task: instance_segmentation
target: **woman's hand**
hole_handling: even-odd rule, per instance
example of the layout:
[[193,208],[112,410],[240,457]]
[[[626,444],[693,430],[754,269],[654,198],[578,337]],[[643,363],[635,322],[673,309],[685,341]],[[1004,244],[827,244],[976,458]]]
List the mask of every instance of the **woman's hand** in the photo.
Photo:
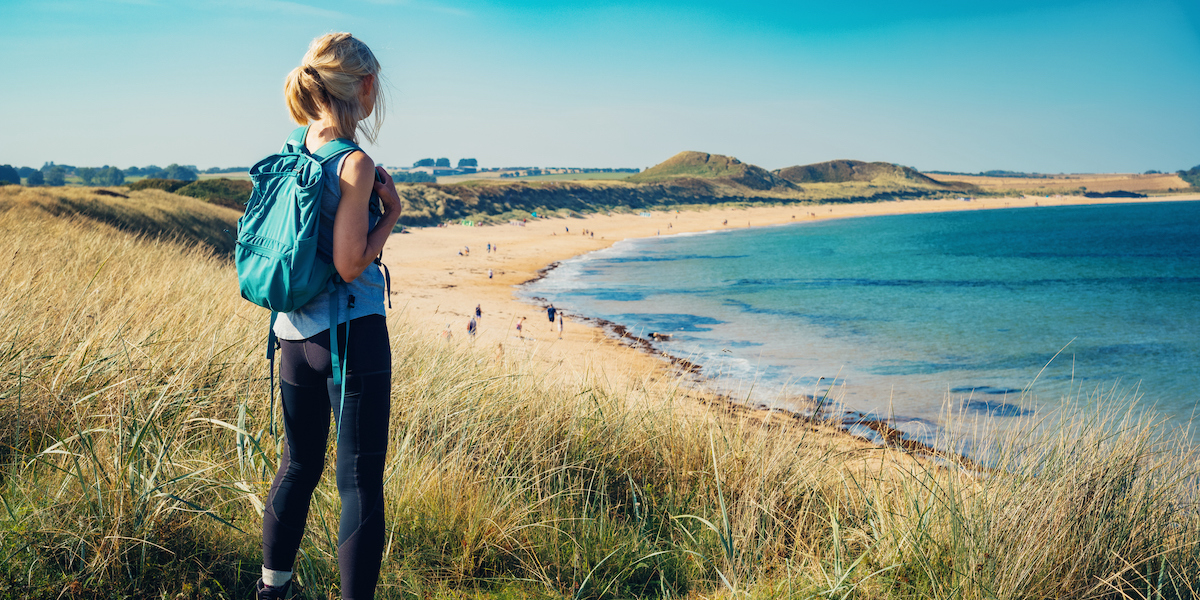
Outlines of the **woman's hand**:
[[402,203],[398,195],[393,178],[383,167],[377,165],[376,170],[378,176],[373,184],[374,191],[382,201],[384,210],[384,217],[399,217],[402,210]]

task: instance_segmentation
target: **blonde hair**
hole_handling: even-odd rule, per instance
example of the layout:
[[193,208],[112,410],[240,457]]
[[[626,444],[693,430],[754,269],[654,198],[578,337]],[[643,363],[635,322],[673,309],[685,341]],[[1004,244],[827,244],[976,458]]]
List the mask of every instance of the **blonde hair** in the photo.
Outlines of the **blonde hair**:
[[[285,98],[291,118],[298,124],[305,125],[327,114],[333,118],[338,137],[357,141],[356,132],[361,132],[368,141],[374,143],[384,117],[384,98],[379,74],[380,65],[367,45],[348,33],[329,33],[313,40],[300,65],[289,73],[285,82]],[[360,99],[362,81],[369,76],[375,76],[371,92],[374,102],[371,123],[366,122],[366,110]]]

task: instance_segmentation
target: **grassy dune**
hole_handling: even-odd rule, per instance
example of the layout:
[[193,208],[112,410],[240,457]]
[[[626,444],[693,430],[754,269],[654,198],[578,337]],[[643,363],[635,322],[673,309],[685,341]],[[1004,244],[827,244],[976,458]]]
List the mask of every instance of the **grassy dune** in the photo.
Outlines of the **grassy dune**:
[[[942,467],[890,451],[860,448],[804,420],[700,410],[668,381],[644,381],[625,389],[594,376],[584,384],[557,384],[517,349],[474,349],[416,335],[399,319],[392,319],[394,390],[386,489],[389,532],[379,597],[609,598],[643,596],[786,598],[1191,598],[1200,575],[1200,519],[1195,512],[1196,458],[1190,444],[1129,413],[1020,427],[984,458],[995,470],[980,473]],[[281,447],[278,415],[271,409],[262,354],[267,314],[239,299],[222,238],[236,212],[151,190],[116,199],[80,190],[21,190],[0,187],[0,444],[0,597],[246,598],[258,573],[259,511]],[[337,492],[328,474],[314,498],[307,536],[296,569],[306,598],[336,597]]]
[[731,183],[755,190],[792,189],[789,184],[758,166],[744,163],[733,157],[690,151],[680,153],[661,163],[642,172],[627,177],[626,181],[637,183],[662,183],[681,178],[713,179]]

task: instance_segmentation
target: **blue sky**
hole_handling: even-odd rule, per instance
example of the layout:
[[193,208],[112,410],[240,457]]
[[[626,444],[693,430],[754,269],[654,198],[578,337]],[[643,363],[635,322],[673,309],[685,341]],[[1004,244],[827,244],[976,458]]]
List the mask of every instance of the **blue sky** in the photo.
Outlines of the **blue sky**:
[[841,158],[893,162],[928,170],[974,171],[996,169],[1048,172],[1133,172],[1182,169],[1200,164],[1200,2],[1184,0],[962,2],[947,0],[808,2],[493,2],[470,0],[316,2],[277,0],[53,0],[33,2],[0,0],[0,75],[0,164],[36,166],[48,161],[78,165],[192,164],[205,167],[247,165],[278,148],[291,127],[282,101],[282,78],[298,63],[312,37],[331,31],[350,31],[373,47],[390,86],[389,113],[378,145],[366,149],[380,163],[405,166],[422,157],[477,158],[482,166],[648,167],[684,149],[731,155],[769,169]]

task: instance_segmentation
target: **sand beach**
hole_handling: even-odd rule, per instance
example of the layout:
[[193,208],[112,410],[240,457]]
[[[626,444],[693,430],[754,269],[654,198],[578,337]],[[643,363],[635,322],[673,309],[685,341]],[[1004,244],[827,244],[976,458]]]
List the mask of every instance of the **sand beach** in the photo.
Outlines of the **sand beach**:
[[[412,322],[420,335],[443,336],[449,328],[449,343],[473,343],[498,355],[528,357],[545,365],[551,377],[572,377],[591,373],[627,385],[637,381],[667,379],[680,374],[680,362],[639,350],[638,344],[616,339],[584,315],[565,314],[562,338],[548,319],[545,307],[517,299],[515,287],[536,278],[559,261],[604,248],[625,239],[733,228],[760,227],[815,220],[896,214],[1113,203],[1199,200],[1199,194],[1139,199],[1093,199],[1077,196],[900,201],[837,205],[736,208],[652,212],[647,216],[626,213],[594,214],[578,218],[531,219],[521,225],[469,226],[458,225],[410,229],[408,233],[392,235],[383,253],[392,276],[392,314]],[[478,304],[482,312],[475,338],[468,335],[467,326]],[[526,318],[519,337],[516,326],[522,318]]]
[[[544,304],[535,305],[517,298],[517,287],[539,276],[562,260],[600,250],[626,239],[699,232],[731,228],[766,227],[789,223],[851,217],[910,214],[933,212],[1095,204],[1163,202],[1200,199],[1200,194],[1167,197],[1094,199],[1075,196],[1010,198],[915,200],[861,204],[768,206],[672,211],[658,210],[643,214],[596,214],[573,218],[537,218],[518,224],[413,228],[402,234],[393,234],[384,249],[384,261],[391,273],[391,316],[407,319],[421,335],[448,338],[448,343],[471,343],[499,356],[529,358],[543,364],[552,378],[569,378],[593,373],[626,387],[646,379],[671,379],[692,366],[666,356],[644,352],[644,344],[619,339],[582,314],[565,314],[563,335],[548,319]],[[482,313],[475,336],[469,336],[467,328],[477,305]],[[525,319],[519,336],[516,324]]]

